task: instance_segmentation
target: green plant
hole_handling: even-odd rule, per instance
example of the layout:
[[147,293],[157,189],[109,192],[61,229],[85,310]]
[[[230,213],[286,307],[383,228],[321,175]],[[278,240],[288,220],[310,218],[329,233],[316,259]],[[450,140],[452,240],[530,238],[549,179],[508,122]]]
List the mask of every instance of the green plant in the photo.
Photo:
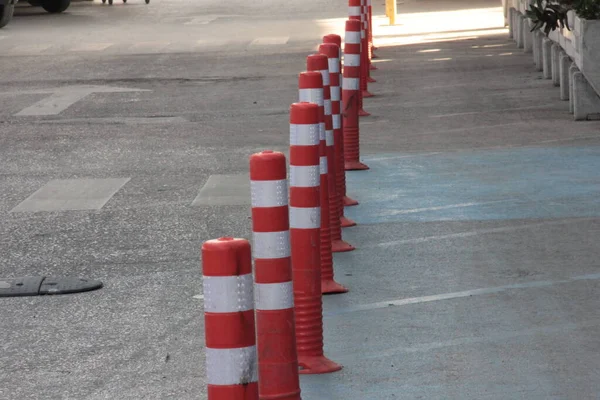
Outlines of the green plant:
[[540,0],[534,0],[530,5],[530,9],[526,11],[526,17],[530,19],[534,24],[531,30],[542,29],[546,35],[560,27],[570,29],[568,22],[567,13],[572,10],[581,18],[588,19],[600,19],[600,0],[550,0],[546,1]]

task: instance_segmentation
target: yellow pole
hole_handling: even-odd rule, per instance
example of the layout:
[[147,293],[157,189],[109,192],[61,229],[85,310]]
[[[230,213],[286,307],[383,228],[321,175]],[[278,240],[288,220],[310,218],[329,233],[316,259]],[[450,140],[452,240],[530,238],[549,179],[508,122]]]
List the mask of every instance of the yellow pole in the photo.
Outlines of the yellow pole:
[[396,0],[385,0],[390,2],[390,7],[389,24],[392,26],[396,24],[397,6]]

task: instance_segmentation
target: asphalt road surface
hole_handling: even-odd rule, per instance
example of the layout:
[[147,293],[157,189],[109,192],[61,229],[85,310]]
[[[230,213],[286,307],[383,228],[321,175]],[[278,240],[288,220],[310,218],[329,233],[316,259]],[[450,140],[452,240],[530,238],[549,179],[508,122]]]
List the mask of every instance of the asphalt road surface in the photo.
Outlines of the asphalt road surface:
[[[75,295],[0,299],[0,400],[41,399],[206,399],[200,247],[203,241],[225,235],[250,238],[249,192],[245,184],[249,154],[268,149],[284,151],[288,145],[288,106],[297,99],[297,75],[325,33],[342,33],[346,1],[252,1],[131,0],[104,6],[100,1],[75,3],[65,14],[52,15],[26,5],[18,6],[13,22],[0,32],[0,278],[34,275],[81,276],[104,281],[103,290]],[[324,297],[326,355],[345,366],[338,374],[301,377],[303,400],[480,399],[600,399],[600,264],[597,252],[600,235],[600,123],[574,121],[550,81],[541,79],[530,58],[508,40],[499,1],[409,1],[399,3],[400,24],[386,27],[382,1],[374,2],[379,60],[371,89],[377,96],[364,102],[372,117],[361,119],[362,155],[372,170],[348,174],[349,194],[362,203],[346,212],[359,226],[344,230],[344,237],[359,249],[335,256],[337,280],[352,289],[348,294]],[[206,182],[223,184],[209,191]]]

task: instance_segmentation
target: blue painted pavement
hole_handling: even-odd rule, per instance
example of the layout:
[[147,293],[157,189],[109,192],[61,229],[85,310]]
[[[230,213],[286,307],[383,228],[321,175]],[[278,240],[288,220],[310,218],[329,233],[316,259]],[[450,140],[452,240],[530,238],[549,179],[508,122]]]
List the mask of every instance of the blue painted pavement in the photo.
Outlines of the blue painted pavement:
[[369,165],[370,171],[347,172],[348,194],[361,202],[359,206],[346,208],[347,215],[358,223],[363,224],[415,221],[442,221],[584,217],[600,217],[600,146],[586,147],[521,148],[440,153],[408,154],[379,154],[375,157],[364,157],[363,161]]

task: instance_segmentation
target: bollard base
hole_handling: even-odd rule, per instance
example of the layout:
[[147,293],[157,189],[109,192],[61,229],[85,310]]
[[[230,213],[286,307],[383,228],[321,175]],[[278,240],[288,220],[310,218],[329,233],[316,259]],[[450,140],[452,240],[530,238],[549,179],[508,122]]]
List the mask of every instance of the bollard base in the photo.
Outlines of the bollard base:
[[367,90],[363,90],[362,94],[363,96],[363,98],[367,98],[374,97],[374,94],[371,93]]
[[347,252],[355,250],[355,247],[351,245],[343,240],[336,240],[332,241],[332,252],[336,253],[339,252]]
[[378,82],[375,80],[375,79],[369,76],[368,78],[367,76],[367,82],[372,83]]
[[298,363],[300,367],[299,374],[322,374],[335,372],[339,371],[344,367],[328,359],[324,356],[298,356]]
[[371,114],[362,109],[360,109],[358,113],[359,116],[370,116]]
[[378,69],[375,65],[371,64],[370,66],[370,70],[378,70]]
[[346,171],[353,170],[368,170],[369,168],[368,166],[358,161],[346,161],[345,164],[345,169]]
[[341,216],[340,219],[340,223],[342,228],[350,227],[358,225],[356,223],[356,222],[344,216]]
[[322,280],[321,282],[322,294],[335,294],[346,293],[350,290],[349,289],[331,279],[326,279],[328,280]]
[[343,205],[347,207],[350,206],[355,206],[359,204],[359,202],[347,196],[344,196],[343,199]]

